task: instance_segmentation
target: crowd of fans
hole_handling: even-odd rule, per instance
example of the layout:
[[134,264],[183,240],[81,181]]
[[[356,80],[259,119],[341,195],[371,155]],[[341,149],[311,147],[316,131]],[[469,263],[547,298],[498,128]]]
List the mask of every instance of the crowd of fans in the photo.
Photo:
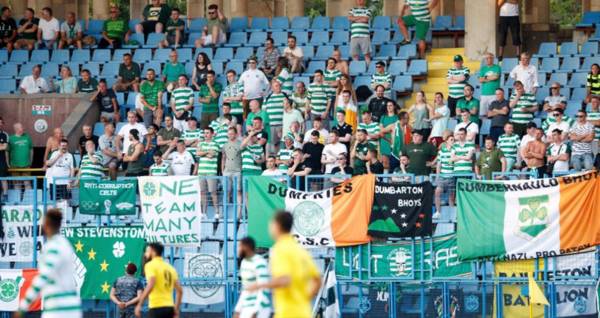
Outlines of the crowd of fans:
[[[474,174],[479,178],[492,179],[505,172],[529,171],[539,177],[598,167],[597,142],[600,137],[600,66],[594,64],[588,77],[588,96],[574,119],[565,116],[566,98],[560,94],[560,84],[552,82],[551,91],[540,106],[536,100],[538,73],[528,53],[520,53],[520,63],[509,73],[515,84],[508,92],[501,87],[501,69],[492,53],[488,53],[478,73],[473,74],[463,63],[463,57],[457,54],[447,74],[449,94],[436,93],[433,102],[428,101],[424,92],[416,92],[414,105],[399,105],[392,89],[392,78],[386,70],[386,61],[378,61],[369,87],[354,88],[347,64],[337,49],[327,61],[325,70],[315,70],[310,84],[294,83],[294,77],[305,69],[303,53],[294,36],[289,36],[287,46],[281,53],[268,37],[262,56],[249,57],[245,71],[240,74],[226,69],[227,85],[220,85],[207,54],[198,54],[192,74],[187,74],[176,49],[186,38],[185,25],[179,11],[154,0],[144,9],[144,20],[134,28],[137,33],[165,32],[167,36],[160,46],[173,48],[162,70],[148,69],[145,75],[129,53],[124,55],[116,83],[110,88],[104,80],[96,80],[85,68],[77,81],[67,66],[62,67],[60,81],[45,81],[38,65],[20,83],[21,94],[35,94],[54,90],[60,93],[90,93],[90,99],[99,109],[104,131],[99,138],[93,135],[91,126],[85,125],[78,147],[81,158],[79,168],[60,127],[55,129],[46,146],[44,168],[49,182],[58,177],[115,177],[122,172],[127,176],[199,175],[204,177],[225,176],[240,183],[241,176],[262,175],[300,177],[323,174],[346,175],[397,173],[428,177],[432,173],[438,175],[437,206],[442,191],[452,191],[455,175]],[[66,47],[80,48],[84,45],[82,27],[71,13],[60,26],[50,8],[44,8],[39,20],[29,8],[17,27],[8,8],[3,8],[0,23],[1,43],[5,48]],[[0,119],[0,176],[7,175],[8,168],[31,168],[32,142],[20,123],[15,123],[10,137],[5,131],[4,122]],[[352,58],[370,60],[369,22],[372,16],[364,0],[357,0],[357,6],[350,10]],[[420,53],[425,54],[424,37],[431,19],[430,13],[437,1],[408,1],[412,13],[399,19],[400,29],[408,37],[406,26],[415,26]],[[208,7],[208,23],[196,46],[218,46],[226,41],[227,20],[215,4]],[[112,7],[98,47],[118,48],[130,35],[127,21],[121,19],[118,8]],[[116,129],[121,114],[115,92],[137,93],[135,108],[128,110],[125,124]],[[211,193],[216,203],[216,179],[203,178],[202,189]],[[473,75],[481,82],[480,95],[468,82]],[[484,119],[490,121],[489,133],[480,134]],[[370,97],[362,104],[357,98],[366,88]],[[199,118],[194,117],[196,101],[201,109]],[[539,127],[532,121],[537,117],[545,118]],[[458,124],[451,129],[450,118],[456,118]],[[71,184],[68,180],[57,179],[56,183]]]

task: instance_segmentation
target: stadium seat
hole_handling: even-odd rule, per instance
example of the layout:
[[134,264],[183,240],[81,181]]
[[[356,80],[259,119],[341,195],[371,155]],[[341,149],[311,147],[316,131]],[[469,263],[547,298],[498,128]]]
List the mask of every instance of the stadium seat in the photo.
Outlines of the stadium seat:
[[289,20],[287,16],[279,16],[277,17],[273,17],[271,20],[271,25],[270,30],[273,31],[284,31],[288,29],[289,29]]
[[298,16],[292,18],[290,28],[293,31],[305,31],[309,29],[310,25],[310,18],[306,16]]
[[225,46],[230,47],[237,47],[246,45],[247,41],[247,34],[244,32],[232,32],[230,35],[229,41],[225,44]]
[[580,69],[582,71],[588,72],[591,70],[591,66],[594,64],[600,64],[600,56],[596,56],[592,57],[586,57]]
[[580,73],[573,73],[571,74],[571,78],[569,81],[568,86],[572,88],[581,87],[585,87],[587,82],[587,77],[588,73],[582,72],[578,72]]
[[349,42],[349,32],[345,31],[334,31],[332,35],[331,39],[329,43],[333,45],[347,45]]
[[563,72],[570,73],[575,72],[579,69],[580,65],[580,61],[579,57],[570,57],[570,56],[564,58],[562,63],[560,67],[561,68],[556,71],[559,72]]
[[315,54],[314,59],[323,60],[325,60],[333,55],[334,47],[329,45],[322,45],[317,48],[317,52]]
[[19,64],[10,62],[0,66],[0,78],[3,79],[17,77],[18,75],[18,65]]
[[321,45],[325,45],[329,43],[329,33],[326,31],[316,31],[314,32],[313,32],[310,40],[310,44],[313,45],[317,46]]
[[92,62],[96,62],[105,63],[111,60],[111,50],[109,49],[95,49],[92,55]]
[[50,59],[49,54],[49,50],[43,49],[39,49],[41,50],[32,50],[31,55],[30,62],[33,62],[41,64],[48,62]]
[[197,32],[194,32],[189,34],[187,39],[187,43],[184,44],[183,47],[190,48],[194,48],[195,46],[195,41],[200,38],[202,34]]
[[389,16],[377,16],[373,19],[372,28],[373,29],[377,31],[377,32],[381,30],[387,30],[391,29],[391,21]]
[[[211,63],[212,67],[216,74],[220,74],[217,76],[223,75],[225,74],[221,74],[224,72],[224,63],[221,61],[215,61]],[[192,74],[190,73],[189,73],[190,75]]]
[[104,24],[104,20],[103,20],[91,19],[93,20],[89,20],[86,34],[101,34],[103,29]]
[[124,54],[131,54],[131,50],[129,49],[116,49],[113,54],[112,61],[117,62],[122,62]]
[[542,43],[541,43],[537,54],[536,55],[543,58],[548,57],[552,57],[556,56],[557,52],[557,43],[553,42],[544,42]]
[[240,61],[231,61],[227,63],[227,69],[236,71],[237,74],[241,74],[244,70],[244,62]]
[[122,46],[124,48],[128,48],[132,49],[137,48],[144,45],[145,42],[144,35],[139,33],[134,33],[130,35],[128,43]]
[[20,68],[19,72],[18,77],[22,79],[22,78],[26,76],[31,75],[32,71],[32,68],[38,63],[27,63],[20,65]]
[[592,27],[599,23],[600,21],[600,12],[596,11],[586,11],[588,12],[584,12],[582,19],[576,26],[577,27]]
[[587,89],[583,87],[577,87],[572,90],[572,91],[570,99],[573,100],[579,101],[584,100],[587,96]]
[[165,34],[161,33],[150,33],[145,43],[146,44],[141,47],[146,48],[156,48],[159,46],[160,42],[164,40],[165,38]]
[[343,46],[339,46],[338,49],[340,51],[342,59],[347,60],[348,60],[351,58],[350,55],[350,49],[349,45],[341,45]]
[[233,17],[230,23],[229,28],[231,32],[240,32],[240,31],[244,32],[247,30],[248,26],[248,18],[246,17]]
[[275,46],[278,47],[287,45],[287,39],[288,35],[287,31],[274,31],[276,32],[272,32],[271,37],[273,39],[274,43]]
[[83,50],[74,50],[70,61],[72,62],[76,62],[82,64],[84,64],[90,61],[90,50],[86,49],[81,49]]
[[357,88],[361,86],[367,86],[370,90],[371,77],[367,75],[359,75],[361,76],[356,76],[355,80],[353,82],[355,88]]
[[400,47],[397,58],[400,59],[412,59],[417,57],[417,48],[415,44],[407,44],[409,45],[404,45]]
[[503,74],[509,74],[516,65],[517,67],[518,61],[518,59],[516,58],[504,58],[502,62],[501,69]]
[[452,17],[450,16],[437,16],[435,20],[432,27],[432,31],[445,31],[450,29],[452,25]]
[[598,42],[595,42],[590,41],[583,43],[579,56],[584,57],[596,56],[598,53]]
[[116,97],[118,105],[125,105],[125,93],[123,92],[115,92]]
[[567,106],[565,109],[564,114],[569,117],[574,118],[579,110],[581,109],[581,100],[576,100],[578,101],[569,101],[567,102]]
[[190,48],[177,48],[178,56],[179,61],[183,63],[192,60],[192,49]]
[[6,50],[0,50],[0,64],[8,62],[8,51]]
[[156,50],[155,49],[153,60],[158,61],[164,63],[169,61],[170,60],[169,55],[171,51],[171,49],[164,48],[160,48]]
[[192,32],[196,32],[200,33],[203,31],[203,27],[207,25],[207,20],[204,18],[195,18],[190,21],[189,31]]
[[233,59],[233,50],[232,48],[220,47],[221,48],[217,48],[213,59],[215,60],[226,61]]
[[104,133],[104,124],[101,122],[97,122],[94,124],[93,133],[94,135],[99,137],[100,136]]
[[[42,69],[41,76],[48,80],[49,79],[58,78],[60,69],[58,64],[56,63],[51,62],[44,65],[43,65]],[[71,69],[72,75],[74,76],[78,76],[78,72],[75,70]]]
[[25,50],[13,50],[10,56],[9,62],[21,63],[24,63],[29,61],[29,51]]
[[266,31],[270,28],[269,25],[269,18],[267,17],[253,17],[251,21],[250,28],[252,32],[259,31]]
[[559,59],[556,57],[547,57],[542,59],[542,63],[539,69],[541,71],[550,73],[559,69]]
[[559,56],[562,57],[569,57],[574,56],[578,54],[578,46],[576,42],[564,42],[560,44]]
[[538,71],[538,85],[542,86],[546,85],[547,73],[542,71]]
[[390,31],[386,30],[377,30],[376,33],[375,31],[371,40],[372,45],[380,45],[384,44],[389,43],[390,39]]
[[145,63],[151,60],[152,60],[152,51],[153,50],[149,49],[139,48],[141,49],[136,49],[134,53],[132,58],[134,62],[141,63]]
[[306,31],[296,31],[292,33],[296,38],[296,44],[300,46],[303,45],[305,45],[309,43],[308,32]]
[[295,87],[295,84],[299,82],[303,82],[307,88],[310,83],[310,79],[309,77],[301,76],[294,76],[293,83]]
[[89,70],[93,77],[96,77],[100,75],[100,67],[101,63],[95,62],[89,62],[85,64],[85,67]]
[[[567,74],[565,73],[553,73],[550,78],[549,83],[552,83],[557,82],[561,84],[561,86],[566,86],[567,84]],[[540,85],[544,85],[542,84],[540,83]]]
[[410,75],[417,76],[425,75],[427,72],[427,61],[425,60],[411,60],[410,64],[406,73]]
[[146,74],[149,69],[153,69],[158,77],[159,74],[162,74],[161,70],[161,63],[157,61],[151,61],[146,63],[145,63],[142,70],[141,77],[144,78],[146,77]]
[[259,32],[255,31],[250,34],[250,37],[247,43],[247,45],[251,46],[256,47],[264,46],[267,36],[267,32]]
[[381,45],[376,55],[375,55],[377,59],[383,59],[392,58],[396,57],[397,53],[396,49],[396,45],[392,44],[385,44]]
[[[236,50],[233,60],[240,61],[245,61],[251,56],[254,54],[254,49],[251,47],[241,47]],[[259,59],[263,55],[258,55]]]
[[102,68],[101,76],[106,77],[117,77],[118,75],[119,68],[120,64],[119,62],[111,62],[103,65],[103,70]]
[[407,75],[399,75],[401,76],[396,76],[394,80],[392,85],[392,89],[397,92],[407,92],[412,91],[412,77]]
[[313,60],[309,62],[307,67],[305,71],[306,74],[309,74],[309,76],[312,76],[316,70],[324,70],[326,65],[324,61]]
[[362,75],[364,72],[365,74],[367,69],[366,62],[364,61],[351,61],[350,65],[349,66],[349,72],[351,76],[353,76]]
[[392,60],[388,68],[388,72],[392,75],[394,76],[402,74],[406,72],[407,70],[407,61],[405,60]]
[[456,16],[455,19],[454,23],[450,29],[452,31],[464,31],[465,29],[465,17],[463,16]]
[[345,16],[335,16],[334,18],[333,16],[332,29],[335,30],[349,30],[350,24],[348,18]]
[[[82,66],[79,63],[75,62],[70,62],[65,64],[68,66],[69,66],[72,71],[74,75],[77,74],[79,74],[82,68],[79,66]],[[85,68],[85,67],[83,68],[84,70]],[[92,75],[94,75],[93,73]]]
[[[0,93],[5,94],[13,93],[17,91],[16,85],[16,81],[15,79],[1,78],[0,76]],[[3,65],[1,68],[0,66],[0,71],[4,69]]]
[[310,28],[310,31],[318,31],[329,30],[330,28],[330,18],[327,16],[317,16],[313,18],[312,24]]
[[130,19],[128,23],[129,30],[132,30],[130,31],[135,32],[135,27],[136,25],[141,23],[141,19]]
[[394,31],[394,33],[391,40],[390,39],[390,43],[397,44],[402,43],[400,42],[404,41],[404,37],[400,31]]

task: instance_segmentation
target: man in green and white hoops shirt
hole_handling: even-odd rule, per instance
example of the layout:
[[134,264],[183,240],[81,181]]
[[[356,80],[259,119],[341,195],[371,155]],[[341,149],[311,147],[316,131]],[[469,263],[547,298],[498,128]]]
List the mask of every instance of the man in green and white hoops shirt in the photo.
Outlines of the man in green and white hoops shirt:
[[[426,44],[426,36],[431,24],[431,12],[437,5],[439,0],[407,0],[403,8],[398,21],[399,28],[404,38],[402,45],[410,43],[409,35],[407,26],[415,26],[416,30],[415,35],[418,41],[419,55],[421,59],[425,58]],[[411,15],[404,15],[408,8],[410,7]]]
[[314,82],[309,85],[307,93],[307,97],[308,101],[306,109],[307,115],[310,114],[311,122],[316,117],[321,117],[322,121],[327,121],[328,117],[327,116],[329,109],[330,104],[329,103],[330,94],[328,85],[324,81],[324,75],[322,70],[316,70],[314,74]]
[[41,254],[39,258],[38,269],[39,274],[34,279],[19,306],[19,311],[13,316],[20,318],[29,308],[32,303],[41,296],[44,307],[41,318],[82,318],[81,300],[79,296],[79,291],[73,273],[77,272],[73,258],[75,253],[70,242],[60,234],[60,229],[63,218],[62,213],[59,209],[48,209],[45,214],[42,227],[46,240]]
[[212,127],[207,127],[203,130],[204,134],[204,141],[200,142],[198,145],[196,153],[197,163],[197,174],[200,178],[200,188],[202,195],[201,197],[203,214],[207,212],[208,202],[206,198],[207,188],[211,197],[213,206],[216,211],[216,218],[219,219],[221,215],[217,192],[218,186],[216,177],[218,168],[218,159],[219,147],[213,139],[214,131]]
[[263,289],[255,292],[250,292],[245,288],[251,285],[264,283],[269,281],[269,273],[266,260],[262,256],[257,254],[255,250],[256,246],[254,239],[250,237],[246,237],[240,240],[238,247],[238,256],[242,261],[240,267],[240,275],[242,286],[242,291],[234,310],[234,317],[239,318],[265,318],[270,317],[271,310],[271,306],[267,289]]
[[471,142],[466,140],[467,132],[465,128],[460,128],[455,134],[456,141],[453,146],[451,152],[451,160],[453,163],[453,172],[457,174],[472,173],[473,171],[473,160],[475,153],[475,144]]
[[203,133],[201,129],[197,128],[197,119],[194,117],[189,117],[187,120],[188,129],[183,132],[181,136],[181,140],[183,140],[185,144],[187,151],[191,154],[194,159],[196,154],[196,149],[199,142],[203,140]]
[[350,28],[351,35],[350,48],[350,54],[353,60],[358,61],[361,53],[364,55],[367,65],[369,65],[371,60],[370,52],[371,52],[370,29],[369,31],[370,20],[372,16],[372,12],[366,6],[366,0],[356,0],[356,7],[350,9],[348,15],[348,19],[351,23]]
[[510,98],[509,106],[512,110],[510,122],[513,123],[515,133],[521,137],[526,134],[526,125],[534,119],[534,114],[538,109],[536,98],[534,94],[525,92],[523,84],[519,81],[515,81],[513,88],[514,88]]
[[171,109],[174,115],[174,121],[173,126],[181,132],[184,132],[187,128],[186,119],[191,115],[193,111],[194,97],[194,93],[192,89],[188,85],[188,79],[186,75],[180,75],[178,78],[178,86],[171,94],[171,102],[170,100]]
[[95,150],[95,145],[92,140],[88,140],[85,145],[86,154],[82,157],[80,165],[79,174],[79,179],[85,178],[96,179],[100,179],[104,177],[104,173],[102,164],[103,158],[101,154]]
[[450,131],[445,132],[445,141],[440,146],[436,159],[437,163],[437,167],[436,171],[438,175],[436,182],[435,197],[434,195],[436,211],[433,216],[433,218],[439,218],[441,215],[441,196],[445,190],[448,190],[449,205],[454,207],[454,183],[455,181],[452,175],[454,171],[454,166],[451,157],[451,152],[454,145],[454,137]]
[[237,73],[233,70],[229,70],[227,73],[227,78],[228,84],[222,92],[222,103],[229,103],[231,107],[231,115],[235,116],[238,124],[243,124],[243,111],[242,100],[244,92],[244,88],[242,83],[237,81],[236,77]]
[[367,139],[369,143],[377,149],[378,149],[381,127],[379,123],[372,120],[372,114],[369,110],[365,110],[362,114],[362,122],[358,124],[358,129],[364,129],[367,133]]
[[172,174],[171,172],[170,165],[167,163],[163,161],[162,156],[163,155],[161,151],[157,150],[153,155],[154,164],[152,164],[149,168],[149,175],[152,176],[167,176]]
[[282,127],[284,107],[284,99],[289,97],[281,91],[281,83],[275,79],[271,81],[271,88],[272,92],[266,98],[263,104],[263,108],[266,112],[268,116],[270,125],[270,131],[268,132],[270,136],[271,146],[274,153],[278,152],[280,142],[282,137]]
[[454,64],[453,67],[448,70],[446,79],[448,84],[449,91],[448,96],[448,107],[450,110],[450,116],[453,117],[457,115],[456,108],[458,101],[464,97],[464,89],[470,76],[470,72],[469,68],[463,65],[463,57],[460,55],[455,55],[453,59]]
[[517,156],[520,143],[520,137],[514,133],[513,129],[513,124],[509,122],[505,124],[504,129],[505,134],[501,135],[498,139],[497,146],[503,153],[505,157],[506,161],[506,172],[511,172],[517,160]]
[[242,176],[246,176],[261,175],[262,171],[262,163],[265,161],[263,148],[257,141],[257,135],[261,131],[252,131],[254,132],[249,132],[247,137],[243,141],[241,145],[242,153]]

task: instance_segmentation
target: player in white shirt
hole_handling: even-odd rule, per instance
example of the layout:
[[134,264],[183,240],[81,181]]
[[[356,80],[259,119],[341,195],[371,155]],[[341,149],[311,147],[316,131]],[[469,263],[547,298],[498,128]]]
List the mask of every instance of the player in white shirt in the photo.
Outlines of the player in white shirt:
[[[190,152],[186,150],[185,142],[181,139],[172,142],[169,146],[168,150],[162,155],[163,160],[169,160],[171,169],[173,175],[178,176],[188,176],[194,174],[196,169],[196,164],[194,159]],[[176,149],[176,151],[172,150]]]

